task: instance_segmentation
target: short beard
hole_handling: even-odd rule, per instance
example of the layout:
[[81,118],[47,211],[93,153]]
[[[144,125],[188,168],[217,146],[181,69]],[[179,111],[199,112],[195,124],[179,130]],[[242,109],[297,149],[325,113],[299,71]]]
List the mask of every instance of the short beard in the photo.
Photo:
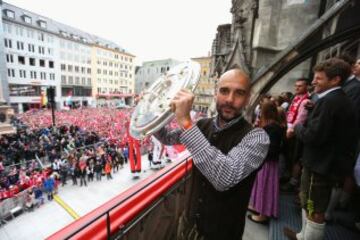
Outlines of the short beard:
[[[243,109],[241,109],[238,111],[231,106],[226,104],[220,106],[217,102],[216,107],[219,118],[224,122],[227,123],[237,118],[242,115]],[[222,114],[221,109],[223,107],[227,107],[233,109],[235,111],[235,115],[231,118],[227,118]]]

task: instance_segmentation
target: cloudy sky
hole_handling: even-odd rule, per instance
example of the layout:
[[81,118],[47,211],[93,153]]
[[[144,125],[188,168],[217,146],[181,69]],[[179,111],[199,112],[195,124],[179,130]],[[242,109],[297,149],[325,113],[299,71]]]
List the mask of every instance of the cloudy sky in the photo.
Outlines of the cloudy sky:
[[218,24],[231,23],[231,0],[103,0],[99,1],[79,0],[4,0],[6,2],[66,24],[115,42],[138,57],[138,62],[167,58],[173,58],[181,60],[193,57],[206,56],[211,49],[212,42],[215,37]]

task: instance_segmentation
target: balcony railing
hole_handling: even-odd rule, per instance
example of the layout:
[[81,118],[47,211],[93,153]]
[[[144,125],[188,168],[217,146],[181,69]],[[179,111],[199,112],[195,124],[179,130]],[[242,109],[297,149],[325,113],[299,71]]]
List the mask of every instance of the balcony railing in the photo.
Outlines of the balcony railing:
[[178,219],[185,208],[189,191],[192,166],[192,161],[188,152],[185,151],[170,165],[151,176],[145,179],[121,194],[57,232],[47,238],[48,240],[67,239],[119,239],[125,237],[125,239],[144,239],[148,239],[151,235],[151,239],[171,239],[176,233],[176,228]]

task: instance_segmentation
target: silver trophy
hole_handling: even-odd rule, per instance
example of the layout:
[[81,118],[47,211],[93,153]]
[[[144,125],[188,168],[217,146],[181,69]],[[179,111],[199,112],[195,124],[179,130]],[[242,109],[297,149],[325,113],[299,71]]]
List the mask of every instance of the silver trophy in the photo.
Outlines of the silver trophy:
[[131,117],[129,133],[132,137],[140,140],[156,132],[167,124],[173,119],[174,115],[170,107],[170,102],[178,91],[184,88],[188,89],[194,92],[200,79],[200,64],[193,61],[186,61],[172,68],[167,72],[161,76],[151,85],[149,89],[145,90]]

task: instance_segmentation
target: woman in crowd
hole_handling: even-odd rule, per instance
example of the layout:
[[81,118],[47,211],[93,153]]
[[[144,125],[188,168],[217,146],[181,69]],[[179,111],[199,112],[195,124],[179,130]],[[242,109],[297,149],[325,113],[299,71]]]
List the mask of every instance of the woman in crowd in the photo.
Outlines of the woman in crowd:
[[276,104],[270,100],[264,100],[260,107],[260,112],[259,127],[261,127],[268,133],[270,140],[270,145],[268,154],[261,168],[257,174],[253,187],[249,207],[250,212],[251,211],[255,213],[247,216],[253,222],[264,224],[268,223],[270,217],[278,218],[279,190],[278,161],[282,142],[284,136],[284,129],[280,123],[280,119]]

